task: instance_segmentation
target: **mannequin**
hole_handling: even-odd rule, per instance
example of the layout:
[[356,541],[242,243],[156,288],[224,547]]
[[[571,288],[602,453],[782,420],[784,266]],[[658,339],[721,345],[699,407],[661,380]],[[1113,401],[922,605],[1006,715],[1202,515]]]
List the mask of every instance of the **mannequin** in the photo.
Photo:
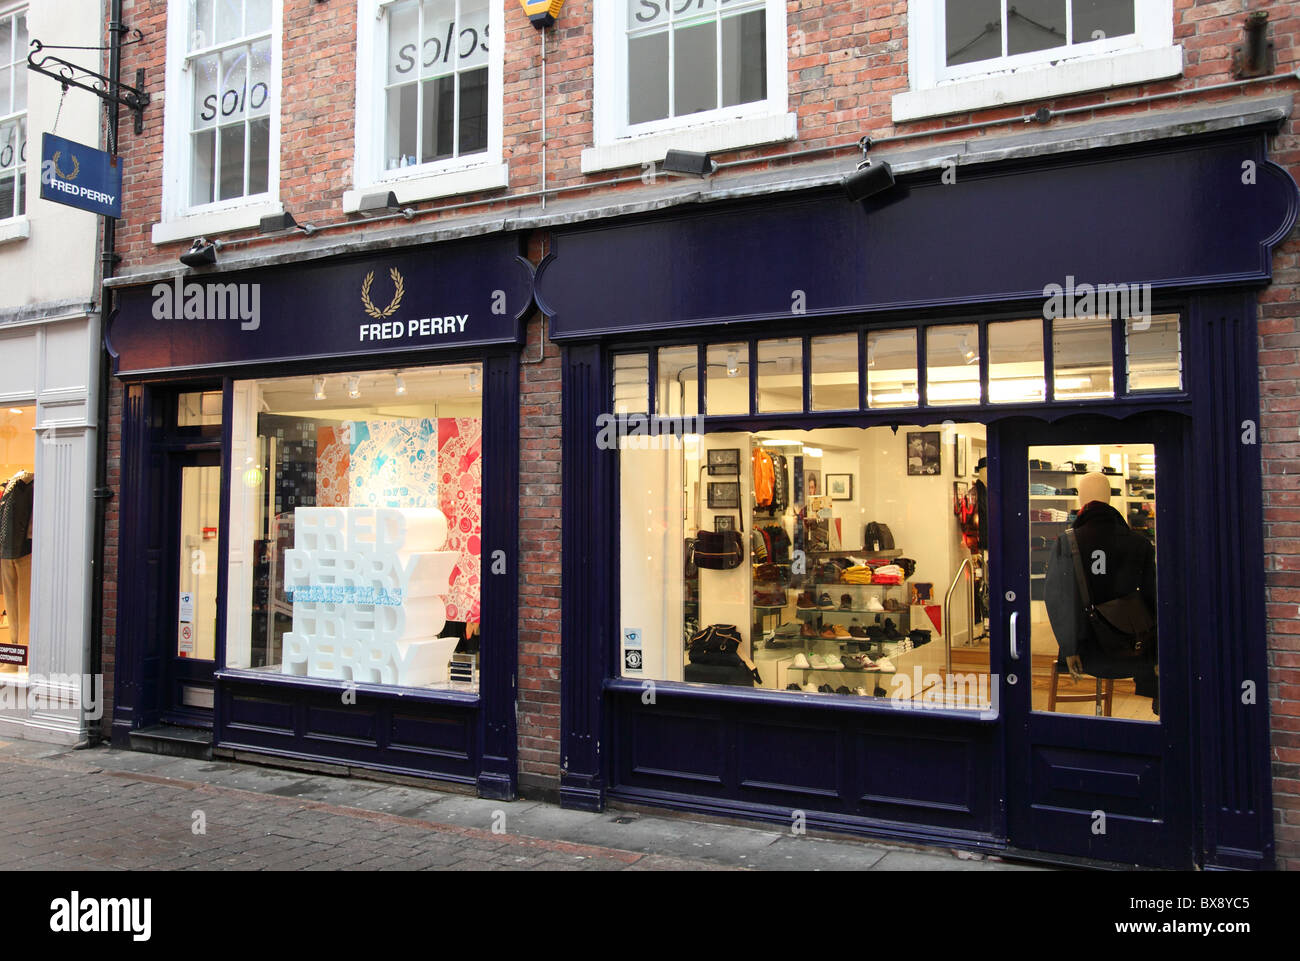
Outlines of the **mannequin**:
[[[1083,476],[1078,482],[1078,502],[1080,511],[1090,503],[1095,502],[1109,504],[1111,493],[1110,478],[1100,473],[1090,473]],[[1084,674],[1081,657],[1076,654],[1066,657],[1066,664],[1072,680],[1077,683],[1082,680]]]
[[[9,644],[27,648],[29,641],[29,625],[34,481],[34,475],[21,469],[6,481],[0,497],[0,591],[3,595],[9,626]],[[12,673],[20,669],[16,665],[0,662],[0,671]]]

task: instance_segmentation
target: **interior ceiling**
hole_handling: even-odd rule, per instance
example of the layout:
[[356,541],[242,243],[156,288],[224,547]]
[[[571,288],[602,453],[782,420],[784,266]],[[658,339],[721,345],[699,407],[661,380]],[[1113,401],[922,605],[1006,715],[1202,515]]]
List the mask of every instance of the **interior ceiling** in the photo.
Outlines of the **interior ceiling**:
[[[377,417],[409,417],[432,416],[434,407],[480,408],[482,400],[482,365],[467,364],[430,368],[394,369],[353,374],[332,374],[324,376],[324,401],[314,398],[319,377],[308,376],[258,382],[264,403],[263,411],[304,416],[318,415],[335,419],[363,419]],[[349,383],[354,377],[358,379],[359,398],[349,396]],[[398,375],[407,390],[401,395],[396,393]]]

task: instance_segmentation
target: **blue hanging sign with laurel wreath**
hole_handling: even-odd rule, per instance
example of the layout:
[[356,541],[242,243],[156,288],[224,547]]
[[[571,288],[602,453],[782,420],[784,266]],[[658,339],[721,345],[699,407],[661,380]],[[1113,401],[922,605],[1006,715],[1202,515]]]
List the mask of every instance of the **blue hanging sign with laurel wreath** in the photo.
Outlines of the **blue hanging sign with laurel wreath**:
[[46,133],[42,137],[41,170],[41,198],[112,218],[122,218],[122,159],[104,151]]

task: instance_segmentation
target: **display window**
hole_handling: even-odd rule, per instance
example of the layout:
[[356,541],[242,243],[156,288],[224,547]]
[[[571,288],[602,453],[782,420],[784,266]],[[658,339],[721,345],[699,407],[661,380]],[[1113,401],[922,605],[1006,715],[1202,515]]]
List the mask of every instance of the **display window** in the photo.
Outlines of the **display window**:
[[[1158,661],[1156,637],[1156,458],[1154,444],[1091,444],[1029,447],[1029,501],[1031,616],[1032,710],[1155,722],[1159,721]],[[1136,644],[1111,643],[1108,625],[1135,627]],[[1086,626],[1075,612],[1095,605],[1101,622]]]
[[934,704],[960,709],[990,710],[989,639],[982,611],[987,540],[980,515],[962,510],[968,493],[985,483],[982,460],[986,434],[982,424],[705,433],[651,446],[628,437],[620,452],[621,616],[624,676],[890,701],[897,705]]
[[482,368],[478,363],[237,382],[233,391],[229,605],[225,665],[231,668],[347,682],[438,690],[477,691],[481,586],[482,476]]
[[26,675],[29,665],[32,557],[34,535],[35,463],[35,429],[36,410],[34,406],[0,407],[0,673]]

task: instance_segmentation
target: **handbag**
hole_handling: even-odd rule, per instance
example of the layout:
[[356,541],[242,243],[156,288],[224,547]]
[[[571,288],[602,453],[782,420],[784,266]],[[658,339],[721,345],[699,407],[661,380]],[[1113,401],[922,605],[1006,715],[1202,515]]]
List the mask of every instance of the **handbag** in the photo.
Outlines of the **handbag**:
[[893,550],[895,545],[892,533],[886,524],[874,521],[867,524],[864,535],[864,549],[873,552]]
[[738,651],[743,639],[736,625],[711,624],[692,635],[688,644],[688,656],[691,664],[745,669],[752,679],[751,684],[755,682],[762,683],[755,666],[739,655]]
[[1093,637],[1101,653],[1111,658],[1128,659],[1141,657],[1150,648],[1155,636],[1155,622],[1138,591],[1098,604],[1092,602],[1075,532],[1070,528],[1066,533],[1072,557],[1076,581]]
[[733,570],[741,565],[745,558],[745,546],[741,534],[736,531],[715,531],[699,530],[690,553],[696,568],[711,570]]

